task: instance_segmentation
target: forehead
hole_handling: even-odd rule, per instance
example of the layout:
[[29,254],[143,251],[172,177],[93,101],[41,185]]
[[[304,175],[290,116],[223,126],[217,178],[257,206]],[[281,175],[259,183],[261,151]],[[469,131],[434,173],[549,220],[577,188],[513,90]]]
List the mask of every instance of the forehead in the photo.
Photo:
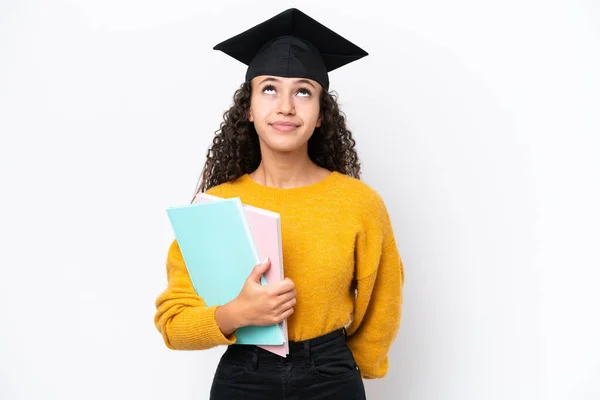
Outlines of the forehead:
[[298,77],[283,77],[271,75],[259,75],[261,76],[254,77],[251,81],[255,84],[270,83],[275,83],[285,85],[289,85],[308,84],[313,86],[316,88],[322,86],[316,81],[311,79]]

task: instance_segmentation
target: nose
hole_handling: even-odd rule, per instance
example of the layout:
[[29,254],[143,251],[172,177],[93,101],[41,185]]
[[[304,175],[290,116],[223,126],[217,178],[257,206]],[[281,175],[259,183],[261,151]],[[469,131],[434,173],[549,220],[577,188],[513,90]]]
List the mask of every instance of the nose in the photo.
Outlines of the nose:
[[291,99],[289,95],[284,95],[280,97],[279,106],[279,113],[283,114],[284,115],[293,115],[295,112],[295,106],[292,99]]

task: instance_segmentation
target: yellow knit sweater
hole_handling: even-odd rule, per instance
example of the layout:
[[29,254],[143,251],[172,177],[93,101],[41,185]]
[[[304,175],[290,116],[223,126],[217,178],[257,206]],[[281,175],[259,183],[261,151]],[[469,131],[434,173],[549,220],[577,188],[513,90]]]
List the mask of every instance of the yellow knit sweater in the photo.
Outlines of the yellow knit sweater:
[[[404,272],[386,207],[380,196],[362,181],[333,171],[328,177],[312,185],[289,189],[272,188],[259,184],[246,175],[236,180],[211,188],[207,193],[226,198],[240,197],[243,203],[277,212],[281,217],[284,274],[295,283],[297,304],[288,322],[289,340],[296,341],[309,339],[346,326],[348,333],[348,343],[361,370],[363,378],[378,378],[386,375],[388,368],[388,353],[400,326]],[[162,335],[165,343],[170,349],[195,350],[236,343],[235,333],[228,337],[223,336],[215,320],[215,307],[208,307],[194,290],[176,241],[172,241],[166,260],[168,287],[156,300],[155,324]]]

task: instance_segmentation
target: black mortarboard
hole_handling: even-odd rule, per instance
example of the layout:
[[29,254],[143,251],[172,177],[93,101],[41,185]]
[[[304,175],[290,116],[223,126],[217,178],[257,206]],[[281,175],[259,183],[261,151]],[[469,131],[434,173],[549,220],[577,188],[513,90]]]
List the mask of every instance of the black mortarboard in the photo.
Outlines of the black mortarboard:
[[295,77],[312,79],[318,82],[327,90],[329,86],[328,72],[368,55],[365,51],[297,9],[291,8],[237,35],[218,44],[213,48],[223,52],[247,65],[246,80],[249,81],[253,78],[260,75],[270,75],[284,77]]

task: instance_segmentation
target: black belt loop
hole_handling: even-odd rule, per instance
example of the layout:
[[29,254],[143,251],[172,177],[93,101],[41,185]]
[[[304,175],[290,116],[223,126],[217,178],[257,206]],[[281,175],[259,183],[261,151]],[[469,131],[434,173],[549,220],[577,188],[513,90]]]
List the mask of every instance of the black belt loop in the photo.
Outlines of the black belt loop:
[[251,362],[251,366],[252,370],[256,370],[258,367],[258,359],[259,347],[255,346],[254,346],[252,354]]
[[304,341],[303,344],[304,349],[304,353],[305,361],[307,366],[310,366],[312,362],[311,357],[311,353],[310,346],[311,348],[309,341]]

